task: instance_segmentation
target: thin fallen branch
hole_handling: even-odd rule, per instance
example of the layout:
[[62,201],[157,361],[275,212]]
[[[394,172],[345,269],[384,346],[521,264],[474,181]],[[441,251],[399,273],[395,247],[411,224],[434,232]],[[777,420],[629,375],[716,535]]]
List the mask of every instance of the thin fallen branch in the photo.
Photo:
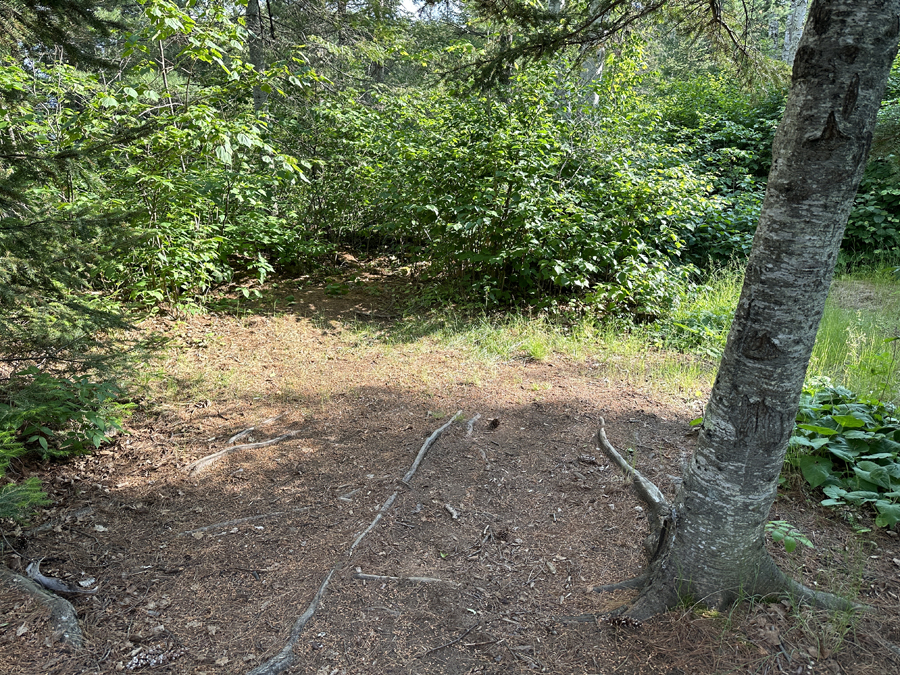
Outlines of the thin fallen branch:
[[453,645],[459,642],[477,627],[481,625],[481,621],[477,622],[458,637],[446,643],[428,650],[416,658],[423,658],[432,653]]
[[[295,661],[293,649],[299,639],[301,631],[314,614],[321,600],[334,573],[343,565],[345,561],[339,560],[329,572],[306,611],[294,623],[289,640],[283,648],[277,655],[250,671],[247,675],[279,675],[292,666]],[[414,474],[429,447],[433,444],[444,430],[450,426],[461,413],[460,410],[444,425],[433,433],[426,441],[403,480],[407,484]],[[377,524],[391,507],[400,492],[396,490],[384,503],[369,526],[358,535],[348,550],[348,556],[352,556],[356,548],[367,534],[372,531]],[[470,631],[466,631],[458,640],[462,639]]]
[[462,413],[461,409],[445,424],[433,432],[429,438],[425,442],[416,457],[410,469],[401,481],[404,485],[408,485],[425,455],[427,451],[440,436]]
[[244,450],[255,449],[275,444],[298,435],[300,432],[296,430],[265,441],[229,447],[201,458],[190,464],[186,468],[192,477],[197,475],[214,463],[220,459],[235,452]]
[[380,509],[373,520],[365,530],[359,534],[349,549],[348,554],[351,557],[356,547],[369,532],[374,528],[394,502],[399,493],[396,490],[385,502]]
[[278,675],[292,666],[295,660],[293,649],[299,639],[301,633],[307,622],[311,619],[319,605],[331,579],[340,563],[337,564],[327,575],[304,613],[294,622],[289,639],[283,648],[276,656],[251,670],[247,675]]
[[[256,520],[283,515],[287,512],[282,511],[280,512],[274,512],[241,518],[233,520],[216,523],[182,532],[176,536],[182,536],[191,535],[196,533],[200,533],[215,529],[229,527]],[[301,512],[310,510],[310,507],[294,508],[293,512]]]
[[5,565],[0,565],[0,580],[8,587],[26,594],[32,597],[50,609],[50,620],[55,638],[77,649],[83,646],[83,637],[74,607],[66,600],[49,592],[33,581],[11,571]]
[[245,437],[260,427],[270,424],[282,418],[286,413],[282,413],[274,417],[269,418],[259,423],[258,425],[250,427],[234,435],[227,441],[227,445],[231,445],[241,438]]
[[481,414],[477,414],[471,418],[467,423],[466,428],[466,437],[470,437],[472,435],[475,422],[481,418]]
[[461,585],[456,582],[436,578],[426,577],[400,577],[381,575],[376,575],[361,573],[357,573],[353,575],[354,579],[378,581],[406,581],[416,583],[440,583],[449,584],[455,586]]

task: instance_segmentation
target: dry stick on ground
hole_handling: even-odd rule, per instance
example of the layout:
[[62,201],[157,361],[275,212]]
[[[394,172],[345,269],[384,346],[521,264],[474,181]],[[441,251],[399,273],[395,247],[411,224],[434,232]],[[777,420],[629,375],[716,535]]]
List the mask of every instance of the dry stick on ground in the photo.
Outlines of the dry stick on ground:
[[423,658],[434,652],[455,644],[459,642],[477,627],[481,625],[481,621],[474,624],[458,637],[446,643],[430,649],[417,657],[418,658]]
[[186,468],[192,477],[197,475],[214,463],[220,459],[237,451],[253,449],[259,448],[278,443],[295,436],[301,432],[295,430],[272,439],[265,441],[235,446],[227,448],[201,458],[190,464]]
[[[306,611],[297,619],[292,628],[290,636],[286,644],[277,655],[253,669],[246,675],[278,675],[292,666],[295,660],[294,647],[298,641],[303,628],[315,612],[324,594],[333,575],[347,563],[339,559],[328,573]],[[404,484],[408,484],[415,473],[426,452],[437,439],[456,419],[461,414],[460,410],[444,425],[433,433],[425,442],[403,480]],[[399,493],[395,491],[385,502],[369,526],[358,535],[347,552],[351,557],[355,549],[365,536],[374,528],[394,502]]]
[[29,595],[42,604],[49,608],[51,625],[53,629],[54,636],[62,642],[75,648],[81,648],[83,641],[83,637],[74,607],[68,601],[45,590],[32,580],[15,573],[0,564],[0,581],[11,588]]
[[414,461],[410,469],[401,481],[407,486],[415,473],[422,459],[427,451],[431,446],[440,436],[462,413],[462,411],[458,411],[448,422],[438,429],[426,440]]
[[282,413],[278,415],[267,419],[259,423],[258,425],[250,427],[236,434],[227,440],[227,444],[230,445],[234,443],[241,438],[251,433],[261,427],[272,423],[282,418],[286,413]]
[[381,575],[376,575],[361,573],[353,574],[354,579],[378,581],[407,581],[415,583],[442,583],[459,586],[459,583],[452,581],[428,577],[400,577]]

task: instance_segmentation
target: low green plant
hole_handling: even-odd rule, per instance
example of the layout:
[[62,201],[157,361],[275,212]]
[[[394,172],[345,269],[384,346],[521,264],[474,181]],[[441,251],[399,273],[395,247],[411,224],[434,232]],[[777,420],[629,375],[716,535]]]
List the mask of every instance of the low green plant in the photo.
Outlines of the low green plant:
[[59,458],[86,453],[110,440],[110,434],[122,430],[121,422],[133,404],[119,402],[124,392],[113,382],[94,382],[87,376],[60,377],[30,367],[13,375],[9,388],[12,392],[7,403],[0,403],[0,433],[14,432],[16,443],[44,458]]
[[[114,382],[94,382],[87,376],[64,377],[44,372],[33,366],[13,374],[7,384],[5,401],[0,403],[0,479],[12,460],[32,453],[43,459],[60,458],[87,453],[107,442],[115,431],[122,431],[122,422],[132,404],[119,402],[123,392]],[[11,482],[0,487],[0,518],[23,518],[30,510],[48,502],[37,478],[30,478],[20,483]]]
[[818,390],[807,390],[802,396],[797,425],[791,440],[790,464],[800,470],[810,487],[820,488],[827,498],[820,503],[825,506],[852,506],[872,508],[876,513],[876,525],[884,528],[900,522],[900,420],[895,405],[870,397],[861,397],[842,387],[829,387]]
[[793,552],[801,544],[810,548],[814,548],[812,542],[798,529],[786,521],[780,520],[766,522],[765,529],[774,542],[783,544],[788,553]]

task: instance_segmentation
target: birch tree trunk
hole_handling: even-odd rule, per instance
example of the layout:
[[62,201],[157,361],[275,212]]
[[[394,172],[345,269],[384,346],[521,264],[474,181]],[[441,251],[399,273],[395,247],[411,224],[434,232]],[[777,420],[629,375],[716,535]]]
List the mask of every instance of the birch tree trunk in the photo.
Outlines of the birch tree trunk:
[[[249,61],[259,73],[265,69],[263,39],[263,31],[259,0],[248,0],[245,18],[245,22],[249,35],[248,41]],[[252,95],[255,112],[261,112],[267,101],[267,94],[258,86],[254,86]]]
[[786,24],[784,42],[782,54],[782,60],[788,64],[792,64],[803,32],[803,27],[807,12],[808,4],[808,0],[791,0],[791,5],[789,13],[786,20]]
[[866,162],[875,121],[900,32],[900,0],[814,0],[793,65],[792,82],[784,117],[774,140],[772,168],[740,300],[701,429],[699,441],[674,504],[661,511],[647,580],[637,600],[624,613],[639,620],[670,608],[686,596],[714,607],[728,606],[742,595],[792,594],[829,607],[850,607],[849,602],[807,589],[788,578],[774,564],[764,547],[764,531],[796,415],[801,391],[848,215]]

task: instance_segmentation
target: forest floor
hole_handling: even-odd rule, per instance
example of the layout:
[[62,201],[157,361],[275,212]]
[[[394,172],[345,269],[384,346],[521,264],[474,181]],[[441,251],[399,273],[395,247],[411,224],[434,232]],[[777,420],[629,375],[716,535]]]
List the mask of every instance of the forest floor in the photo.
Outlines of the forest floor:
[[[384,346],[377,337],[395,321],[387,295],[356,288],[337,298],[314,286],[294,293],[288,311],[228,313],[149,319],[142,329],[160,332],[170,340],[160,363],[146,365],[148,396],[111,447],[67,463],[19,468],[43,480],[53,503],[10,539],[1,561],[21,573],[29,560],[40,559],[43,574],[99,587],[97,594],[72,597],[87,643],[76,653],[52,641],[46,609],[21,594],[0,588],[0,674],[128,673],[245,673],[279,652],[331,569],[336,569],[317,610],[300,635],[291,672],[324,675],[383,673],[437,674],[543,672],[565,675],[595,673],[900,673],[900,542],[895,533],[854,531],[796,486],[778,497],[771,518],[793,523],[813,541],[815,549],[771,549],[781,566],[811,586],[839,591],[872,606],[873,611],[854,617],[778,603],[743,603],[725,616],[690,604],[635,627],[570,619],[611,610],[629,598],[628,593],[598,594],[591,587],[629,579],[642,571],[646,521],[631,490],[591,441],[603,417],[611,442],[670,497],[694,442],[688,422],[701,412],[702,401],[622,381],[613,363],[557,357],[488,361],[424,338]],[[408,486],[400,482],[425,440],[459,410],[462,414],[431,447]],[[192,462],[215,451],[286,436],[276,443],[234,451],[198,474],[189,470]],[[351,545],[394,491],[400,492],[383,517],[351,553]],[[229,438],[256,427],[229,446]],[[361,579],[357,573],[391,578]]]

